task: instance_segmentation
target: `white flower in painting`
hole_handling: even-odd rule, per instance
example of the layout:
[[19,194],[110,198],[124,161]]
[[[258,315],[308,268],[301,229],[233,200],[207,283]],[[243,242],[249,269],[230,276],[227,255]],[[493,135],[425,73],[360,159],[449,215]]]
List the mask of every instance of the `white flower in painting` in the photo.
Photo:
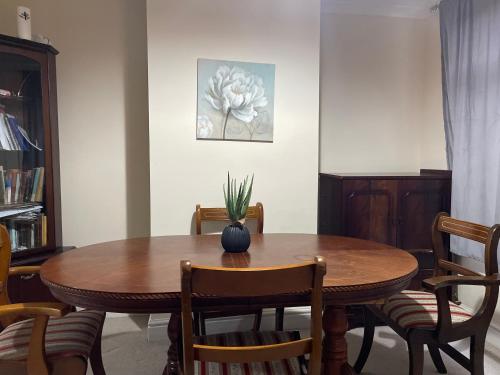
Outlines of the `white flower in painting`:
[[226,65],[222,65],[217,70],[214,76],[209,79],[208,86],[205,97],[214,109],[221,111],[227,117],[230,113],[236,118],[248,124],[259,114],[257,110],[268,105],[268,101],[265,95],[265,91],[262,78],[257,76],[237,67],[230,67]]
[[212,134],[213,128],[214,128],[213,124],[208,116],[204,115],[201,115],[197,117],[197,137],[200,138],[209,138]]

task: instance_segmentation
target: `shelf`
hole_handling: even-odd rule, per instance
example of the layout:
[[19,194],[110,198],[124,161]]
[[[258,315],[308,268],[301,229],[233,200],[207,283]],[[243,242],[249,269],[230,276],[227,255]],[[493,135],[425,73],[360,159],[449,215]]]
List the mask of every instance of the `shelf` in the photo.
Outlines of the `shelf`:
[[13,102],[28,102],[32,100],[32,98],[31,97],[12,95],[14,96],[6,96],[0,95],[0,101]]
[[49,258],[57,254],[75,249],[75,246],[66,246],[64,247],[51,248],[45,247],[35,248],[27,250],[20,251],[12,253],[11,266],[17,266],[38,264],[42,263]]
[[43,152],[43,148],[42,150],[38,150],[34,148],[32,148],[28,150],[12,150],[0,149],[0,153],[3,152],[11,153],[14,152],[22,153],[26,153],[34,151],[39,152]]
[[[15,220],[17,216],[24,215],[33,212],[41,212],[43,209],[43,203],[27,203],[25,204],[9,204],[0,206],[0,219],[10,218]],[[31,219],[22,219],[24,220],[31,221]]]
[[40,202],[18,202],[16,203],[0,204],[0,212],[6,210],[23,208],[27,208],[37,206],[41,204]]

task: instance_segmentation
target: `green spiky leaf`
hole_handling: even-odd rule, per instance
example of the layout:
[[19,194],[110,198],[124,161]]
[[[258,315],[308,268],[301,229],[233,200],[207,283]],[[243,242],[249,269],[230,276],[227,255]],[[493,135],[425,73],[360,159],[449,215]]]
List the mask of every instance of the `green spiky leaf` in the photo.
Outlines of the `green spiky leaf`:
[[239,184],[238,189],[236,179],[231,179],[228,171],[227,185],[223,185],[224,198],[227,211],[229,217],[232,222],[235,222],[244,218],[245,218],[250,201],[252,192],[254,178],[253,174],[249,184],[248,181],[248,176],[246,176],[243,182]]

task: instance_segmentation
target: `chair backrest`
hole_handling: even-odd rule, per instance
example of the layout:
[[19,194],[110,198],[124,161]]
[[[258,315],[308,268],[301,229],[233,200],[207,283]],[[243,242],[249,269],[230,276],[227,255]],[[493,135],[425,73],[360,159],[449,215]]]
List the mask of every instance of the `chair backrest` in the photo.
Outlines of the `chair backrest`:
[[[482,276],[481,274],[463,266],[455,263],[445,258],[444,246],[449,235],[453,235],[471,240],[480,243],[484,245],[484,258],[485,272],[486,276],[497,274],[498,270],[497,249],[500,236],[500,225],[497,224],[491,227],[455,219],[450,217],[449,214],[443,212],[438,214],[434,220],[432,234],[435,261],[434,276],[445,276],[451,273],[466,276]],[[483,324],[488,326],[495,309],[498,300],[499,288],[498,284],[492,284],[485,287],[485,292],[481,305],[475,314],[473,318],[466,323],[472,328],[479,327]],[[446,311],[446,315],[449,315],[449,307],[447,301],[447,287],[437,291],[438,302],[440,311]],[[444,318],[440,312],[440,319],[438,322],[438,327],[443,329],[443,335],[451,333],[451,321],[449,317]],[[458,334],[459,329],[456,326],[453,333]],[[480,324],[475,326],[475,321]]]
[[[195,218],[196,216],[196,234],[202,234],[202,222],[207,221],[225,221],[229,222],[229,219],[226,208],[213,208],[201,207],[198,203],[196,206]],[[247,212],[246,219],[251,219],[257,221],[257,233],[263,233],[264,213],[263,206],[261,202],[257,202],[255,206],[249,206]]]
[[[263,362],[284,359],[310,353],[309,369],[308,374],[319,374],[321,366],[322,308],[322,292],[323,278],[326,273],[326,264],[323,258],[317,256],[314,261],[302,264],[279,267],[259,268],[232,268],[196,266],[187,261],[181,261],[182,315],[182,323],[184,352],[184,375],[194,375],[194,360],[213,362],[240,363]],[[193,344],[192,313],[192,296],[229,297],[246,297],[269,296],[296,292],[311,293],[311,337],[291,342],[271,345],[239,347],[230,347],[210,346]]]
[[0,225],[0,305],[10,304],[7,291],[7,285],[11,256],[11,247],[10,238],[7,230],[4,225]]
[[[11,258],[11,244],[9,235],[7,230],[4,225],[0,225],[0,305],[6,305],[10,304],[7,287],[9,270]],[[7,318],[0,318],[0,331],[5,327],[13,322],[13,317]]]
[[445,258],[444,246],[447,235],[453,235],[471,240],[480,243],[484,245],[484,254],[485,274],[490,275],[498,273],[497,249],[500,235],[500,227],[498,224],[491,227],[464,221],[452,218],[446,213],[442,212],[437,215],[433,223],[432,236],[434,250],[435,264],[435,276],[440,276],[445,275],[451,272],[467,276],[479,276],[481,274],[460,265],[452,262]]

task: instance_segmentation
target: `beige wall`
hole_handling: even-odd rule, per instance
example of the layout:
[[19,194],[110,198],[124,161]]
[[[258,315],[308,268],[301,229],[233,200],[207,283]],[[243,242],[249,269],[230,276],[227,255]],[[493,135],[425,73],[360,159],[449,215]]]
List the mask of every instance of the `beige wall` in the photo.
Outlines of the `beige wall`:
[[[320,30],[320,1],[285,0],[236,2],[231,0],[190,0],[176,1],[148,0],[148,45],[149,79],[151,206],[151,226],[153,235],[189,233],[192,229],[192,216],[196,203],[221,206],[223,202],[222,186],[228,170],[238,179],[247,174],[255,173],[253,201],[262,201],[265,208],[265,232],[316,232],[318,150],[319,56]],[[274,143],[197,141],[195,137],[198,58],[223,59],[276,64]]]
[[320,171],[325,172],[391,172],[416,171],[420,168],[445,168],[444,132],[442,123],[440,53],[438,21],[436,16],[426,20],[391,17],[321,14],[321,90],[320,129]]
[[421,21],[425,38],[423,55],[425,56],[425,62],[423,76],[423,105],[421,121],[420,146],[420,167],[427,168],[447,169],[446,152],[446,146],[444,128],[442,94],[441,57],[441,48],[440,39],[439,20],[437,16],[433,16],[428,19]]
[[[32,34],[43,34],[49,37],[60,52],[57,61],[62,200],[63,232],[64,244],[78,246],[108,240],[145,235],[149,234],[149,193],[148,148],[146,7],[145,1],[127,0],[87,1],[28,0],[21,2],[32,9]],[[16,36],[16,9],[18,1],[0,0],[0,33]]]

